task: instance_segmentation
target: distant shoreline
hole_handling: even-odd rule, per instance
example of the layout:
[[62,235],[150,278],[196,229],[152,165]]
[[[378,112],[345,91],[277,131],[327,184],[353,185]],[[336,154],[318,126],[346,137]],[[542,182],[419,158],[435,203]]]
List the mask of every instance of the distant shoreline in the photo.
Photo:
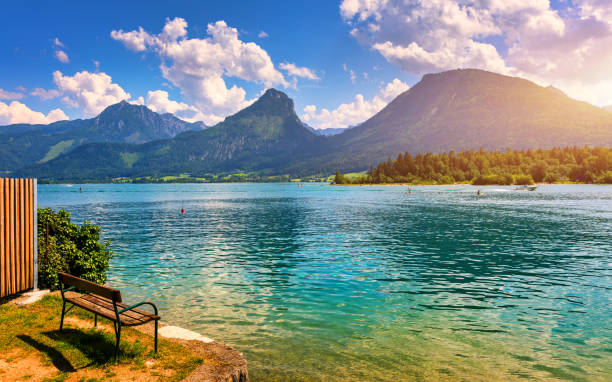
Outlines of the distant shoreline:
[[[523,185],[511,184],[513,185],[502,184],[475,185],[468,183],[434,184],[389,183],[371,184],[372,183],[356,184],[336,184],[325,182],[296,182],[292,181],[288,182],[204,182],[140,182],[136,183],[128,182],[39,182],[38,185],[97,185],[130,184],[134,185],[139,184],[152,184],[161,185],[166,184],[170,185],[187,184],[275,184],[303,186],[308,186],[325,187],[329,186],[336,187],[341,187],[345,186],[354,187],[364,186],[368,187],[377,186],[419,187],[436,186],[442,186],[446,187],[457,186],[488,187],[488,186],[509,187],[519,187]],[[584,183],[580,182],[562,183],[542,183],[532,184],[537,186],[548,185],[612,185],[609,183]]]
[[[320,185],[323,186],[403,186],[412,187],[435,186],[462,186],[485,187],[489,186],[506,187],[520,187],[524,185],[512,184],[511,185],[505,184],[495,184],[479,185],[475,185],[468,183],[437,184],[421,184],[399,183],[381,183],[379,184],[334,184]],[[583,183],[579,182],[565,183],[545,183],[540,183],[531,184],[536,186],[549,185],[611,185],[608,183]]]

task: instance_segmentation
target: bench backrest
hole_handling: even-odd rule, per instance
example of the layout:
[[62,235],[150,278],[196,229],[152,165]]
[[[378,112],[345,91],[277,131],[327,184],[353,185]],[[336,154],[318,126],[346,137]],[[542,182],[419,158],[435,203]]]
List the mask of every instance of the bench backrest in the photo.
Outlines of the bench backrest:
[[76,289],[93,294],[112,300],[116,302],[122,302],[121,295],[119,290],[101,285],[75,276],[62,272],[58,272],[59,279],[63,286],[74,286]]

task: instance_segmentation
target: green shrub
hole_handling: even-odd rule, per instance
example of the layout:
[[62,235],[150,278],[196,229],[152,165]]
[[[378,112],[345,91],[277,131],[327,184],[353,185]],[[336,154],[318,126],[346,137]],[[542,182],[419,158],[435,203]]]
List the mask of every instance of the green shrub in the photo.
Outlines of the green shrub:
[[508,185],[513,184],[514,179],[513,179],[512,175],[508,174],[498,175],[500,174],[489,174],[487,175],[480,175],[476,177],[472,180],[472,185]]
[[612,171],[607,171],[600,176],[597,180],[598,183],[608,184],[612,184]]
[[346,178],[340,171],[336,171],[336,174],[334,179],[334,183],[337,184],[346,184],[348,183]]
[[559,174],[552,172],[548,173],[547,173],[543,180],[546,183],[554,183],[558,182],[561,176]]
[[447,175],[442,175],[444,176],[440,176],[437,181],[438,184],[442,184],[446,185],[449,184],[453,184],[455,183],[455,179],[451,176]]
[[530,185],[535,183],[531,175],[530,174],[524,175],[526,174],[522,174],[514,176],[515,184],[520,185]]
[[[63,210],[55,211],[49,207],[44,209],[38,209],[38,240],[39,288],[59,289],[59,284],[57,272],[62,271],[97,283],[104,284],[106,280],[106,272],[113,254],[109,248],[110,242],[100,243],[100,227],[86,221],[80,226],[70,222],[70,213]],[[49,238],[47,244],[46,235],[47,225],[49,230]]]
[[529,172],[533,179],[537,182],[542,182],[545,178],[547,174],[547,163],[541,160],[539,161],[538,161],[530,167]]

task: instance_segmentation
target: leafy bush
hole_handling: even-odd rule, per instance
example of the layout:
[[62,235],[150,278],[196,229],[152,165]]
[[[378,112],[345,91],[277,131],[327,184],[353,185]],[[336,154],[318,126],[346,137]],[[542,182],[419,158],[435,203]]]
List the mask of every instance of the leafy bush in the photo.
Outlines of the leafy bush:
[[530,185],[535,183],[531,175],[520,174],[515,176],[515,184],[520,185]]
[[558,182],[561,177],[558,173],[550,172],[551,173],[547,173],[543,180],[546,183],[554,183]]
[[[106,272],[113,254],[109,248],[110,242],[100,243],[100,227],[85,221],[81,226],[70,222],[70,213],[63,210],[55,211],[49,207],[44,209],[38,209],[38,240],[39,288],[59,289],[59,284],[57,272],[62,271],[97,283],[104,284],[106,280]],[[47,225],[49,230],[49,238],[47,244],[46,235]]]
[[512,175],[506,174],[501,175],[497,174],[491,174],[487,175],[480,175],[476,177],[472,180],[472,185],[508,185],[513,184],[513,179]]
[[599,183],[608,184],[612,184],[612,171],[606,171],[606,172],[602,174],[602,176],[597,179],[598,184]]
[[334,181],[335,184],[346,184],[348,183],[346,178],[345,177],[340,171],[336,171],[336,173]]
[[[504,184],[540,182],[553,182],[557,183],[578,182],[586,183],[595,182],[605,182],[607,172],[612,170],[612,148],[567,147],[544,150],[532,150],[496,152],[477,151],[471,150],[457,153],[453,152],[436,154],[430,153],[420,153],[413,156],[408,152],[401,154],[393,161],[389,159],[371,167],[368,173],[370,183],[396,183],[410,178],[410,183],[428,184],[445,183],[449,180],[446,176],[452,177],[455,182],[473,181],[477,184]],[[519,177],[518,181],[510,180],[512,174],[526,174]]]
[[535,163],[535,164],[531,166],[529,172],[533,179],[537,182],[542,182],[545,178],[547,174],[547,167],[548,167],[547,163],[541,160],[540,160]]
[[452,176],[448,175],[443,175],[439,177],[437,181],[438,184],[453,184],[455,183],[455,179]]

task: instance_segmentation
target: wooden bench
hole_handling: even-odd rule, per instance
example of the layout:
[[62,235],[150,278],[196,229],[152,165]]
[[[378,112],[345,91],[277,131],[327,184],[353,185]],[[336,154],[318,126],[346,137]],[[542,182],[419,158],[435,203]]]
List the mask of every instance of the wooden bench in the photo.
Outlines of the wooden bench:
[[[119,349],[119,344],[122,326],[136,326],[144,324],[151,321],[155,323],[154,349],[157,353],[158,333],[158,324],[159,318],[157,307],[152,303],[147,301],[138,303],[130,306],[122,303],[121,294],[119,290],[108,287],[71,275],[62,272],[58,272],[61,293],[63,301],[62,313],[60,325],[60,333],[63,329],[63,322],[66,311],[66,303],[72,304],[68,311],[76,306],[94,313],[94,326],[97,327],[97,323],[98,315],[107,319],[113,321],[116,338],[116,342],[115,357],[117,357]],[[154,314],[136,308],[142,305],[148,305],[152,306],[154,310]]]

